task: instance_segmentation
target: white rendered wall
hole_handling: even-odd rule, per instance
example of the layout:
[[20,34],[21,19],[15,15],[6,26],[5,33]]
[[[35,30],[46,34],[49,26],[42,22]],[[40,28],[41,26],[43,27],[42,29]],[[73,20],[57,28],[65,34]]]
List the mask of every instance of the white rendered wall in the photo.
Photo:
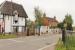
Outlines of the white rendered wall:
[[17,31],[22,32],[22,27],[19,27],[19,30]]
[[25,26],[25,18],[19,17],[18,22],[19,22],[19,26]]
[[0,19],[3,18],[3,15],[0,14]]
[[47,33],[48,30],[48,34],[56,34],[61,33],[61,29],[57,28],[50,28],[47,26],[41,26],[40,31],[40,33]]
[[18,23],[14,23],[13,18],[14,20],[14,16],[10,16],[6,15],[4,19],[5,21],[5,31],[6,33],[13,32],[13,26],[18,26],[19,27],[18,32],[22,32],[22,26],[25,26],[25,18],[21,17],[18,17]]
[[5,32],[7,33],[12,32],[12,24],[11,26],[12,21],[11,23],[12,17],[7,15],[7,16],[4,17],[5,23]]
[[[22,32],[22,26],[25,26],[25,18],[21,17],[18,17],[18,22],[16,23],[12,22],[12,26],[18,26],[19,28],[18,27],[18,32]],[[13,17],[13,19],[14,19],[14,18]],[[12,21],[13,21],[13,20],[12,19]]]
[[[25,26],[25,18],[21,17],[18,17],[18,23],[12,23],[13,26]],[[14,18],[13,17],[13,19],[14,19]],[[12,19],[12,21],[13,21],[13,20]]]
[[41,26],[40,31],[42,33],[46,33],[48,30],[49,29],[48,26]]

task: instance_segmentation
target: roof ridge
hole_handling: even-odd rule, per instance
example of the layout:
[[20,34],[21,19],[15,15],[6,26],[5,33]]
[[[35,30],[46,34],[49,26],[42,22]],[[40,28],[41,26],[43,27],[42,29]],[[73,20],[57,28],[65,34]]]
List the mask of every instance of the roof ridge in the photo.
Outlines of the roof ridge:
[[4,1],[6,2],[13,3],[11,4],[16,4],[22,6],[21,4],[9,1]]
[[[12,2],[8,1],[6,1],[2,3],[0,7],[1,13],[6,15],[10,15],[10,16],[15,14],[11,13],[14,12],[16,10],[17,10],[19,14],[17,15],[20,17],[26,17],[27,19],[27,15],[22,5]],[[11,7],[11,3],[12,4],[12,8],[8,8]]]

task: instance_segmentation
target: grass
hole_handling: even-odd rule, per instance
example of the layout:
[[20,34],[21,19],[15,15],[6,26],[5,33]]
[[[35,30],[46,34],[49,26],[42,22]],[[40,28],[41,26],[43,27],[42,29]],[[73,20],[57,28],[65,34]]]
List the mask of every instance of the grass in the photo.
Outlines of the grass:
[[66,50],[66,48],[61,40],[60,39],[56,45],[56,48],[54,49],[59,50]]
[[66,36],[66,40],[64,45],[62,41],[60,39],[56,45],[56,50],[75,50],[75,35],[68,35],[70,36]]
[[14,34],[7,34],[3,35],[4,34],[0,35],[0,39],[5,39],[14,38],[18,37]]

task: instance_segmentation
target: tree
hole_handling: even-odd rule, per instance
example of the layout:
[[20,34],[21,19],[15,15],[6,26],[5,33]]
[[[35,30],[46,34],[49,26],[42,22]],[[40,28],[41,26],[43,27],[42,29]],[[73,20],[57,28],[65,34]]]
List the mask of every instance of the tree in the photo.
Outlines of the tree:
[[27,36],[29,36],[31,25],[31,21],[29,20],[31,19],[27,20]]
[[36,34],[35,33],[35,24],[33,20],[32,22],[29,18],[29,20],[27,20],[27,36],[32,35]]
[[73,22],[72,17],[72,16],[67,14],[65,17],[64,21],[62,22],[67,24],[66,29],[69,30],[73,30],[72,27]]
[[42,22],[42,11],[38,9],[40,8],[35,8],[34,10],[35,12],[36,22],[35,20],[36,24],[36,28],[37,26],[39,29],[39,36],[40,34],[40,26],[41,28]]
[[58,26],[57,24],[58,28],[63,29],[64,27],[63,22],[59,23]]

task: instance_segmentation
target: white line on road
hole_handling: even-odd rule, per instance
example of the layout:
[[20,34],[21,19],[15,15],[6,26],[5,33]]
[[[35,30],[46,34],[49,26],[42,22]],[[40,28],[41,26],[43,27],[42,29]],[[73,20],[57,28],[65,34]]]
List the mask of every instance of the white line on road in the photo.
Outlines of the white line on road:
[[39,49],[37,50],[42,50],[49,47],[53,46],[58,43],[53,43],[51,44]]
[[6,39],[8,40],[16,42],[23,42],[25,41],[20,41],[12,39]]

